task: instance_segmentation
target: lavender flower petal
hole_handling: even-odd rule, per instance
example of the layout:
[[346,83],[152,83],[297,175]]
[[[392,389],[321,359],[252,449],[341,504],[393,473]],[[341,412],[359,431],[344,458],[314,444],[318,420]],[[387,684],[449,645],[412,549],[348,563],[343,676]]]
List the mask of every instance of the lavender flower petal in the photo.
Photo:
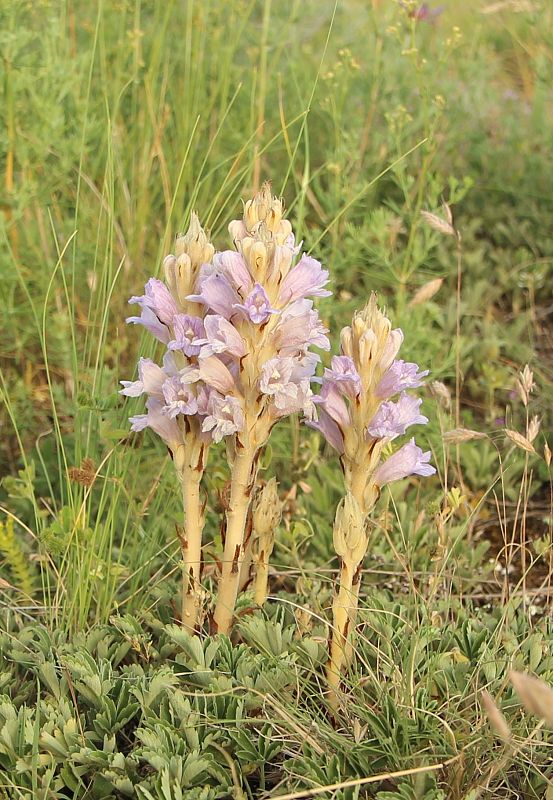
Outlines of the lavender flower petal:
[[168,327],[162,323],[151,308],[143,305],[140,316],[132,316],[125,319],[127,323],[139,324],[144,326],[158,340],[166,344],[170,341],[170,333]]
[[315,399],[316,404],[323,406],[328,415],[343,429],[350,424],[350,419],[348,407],[338,387],[333,382],[323,382],[321,393]]
[[134,431],[140,431],[149,426],[173,451],[182,443],[182,435],[177,423],[163,412],[163,401],[155,397],[150,397],[146,403],[147,415],[140,415],[130,418],[132,425],[131,429]]
[[234,251],[230,250],[215,254],[213,261],[214,268],[224,275],[233,287],[244,296],[249,292],[253,284],[253,280],[246,263],[241,254]]
[[304,254],[296,265],[290,271],[281,285],[279,296],[279,303],[289,303],[308,296],[324,297],[331,296],[331,292],[322,288],[329,282],[329,272],[323,269],[320,263],[316,259]]
[[292,375],[295,365],[294,359],[290,357],[277,357],[271,359],[264,364],[261,370],[261,375],[259,383],[260,391],[264,394],[272,397],[276,408],[283,410],[289,404],[290,400],[296,400],[298,393],[298,386],[296,382],[292,381]]
[[171,418],[175,418],[178,414],[191,415],[197,414],[198,409],[197,400],[190,381],[187,378],[186,374],[174,376],[166,380],[163,385],[163,395],[165,404],[162,410]]
[[319,409],[317,420],[310,420],[306,421],[307,426],[317,430],[322,434],[330,445],[340,454],[344,454],[344,444],[343,435],[339,427],[329,414],[325,411],[324,407]]
[[281,317],[275,330],[275,347],[279,350],[281,355],[293,355],[299,352],[305,352],[309,346],[315,346],[326,350],[330,349],[330,343],[326,335],[327,330],[321,322],[317,311],[313,309],[313,301],[306,299],[295,301],[283,310]]
[[179,350],[189,357],[194,357],[199,355],[200,347],[195,341],[205,335],[204,323],[202,319],[198,317],[182,314],[177,314],[173,321],[174,339],[168,343],[169,350]]
[[138,371],[139,379],[133,382],[129,381],[119,381],[124,388],[118,393],[130,397],[138,397],[144,393],[161,396],[163,383],[166,379],[167,375],[162,368],[157,365],[150,359],[140,358],[138,364]]
[[429,463],[431,455],[430,450],[425,453],[415,443],[414,439],[412,439],[397,451],[378,467],[373,476],[375,483],[379,486],[383,486],[393,481],[400,480],[411,475],[429,476],[435,473],[435,468]]
[[145,294],[142,296],[134,296],[130,298],[129,304],[139,304],[143,309],[147,308],[151,309],[161,322],[166,325],[171,325],[174,317],[178,312],[178,308],[174,299],[167,287],[161,280],[154,278],[150,278],[145,286]]
[[195,344],[201,346],[200,357],[204,358],[221,353],[227,353],[236,358],[242,358],[245,354],[246,350],[244,341],[237,330],[230,322],[220,315],[207,315],[204,320],[204,325],[206,338],[196,340]]
[[385,373],[379,383],[376,392],[379,397],[388,398],[401,391],[408,389],[417,388],[421,386],[423,382],[423,378],[429,374],[428,370],[419,372],[419,368],[417,364],[399,359],[394,361]]
[[204,304],[207,308],[229,320],[235,311],[234,306],[240,301],[240,297],[235,289],[224,274],[218,272],[207,276],[206,278],[200,281],[200,286],[199,293],[190,295],[186,299],[190,301]]
[[270,301],[263,287],[257,282],[253,289],[246,298],[243,304],[235,304],[235,308],[244,312],[251,322],[258,324],[266,322],[270,315],[281,313],[276,309],[272,308]]
[[207,411],[207,415],[203,421],[201,429],[205,432],[211,431],[212,437],[214,442],[219,442],[224,437],[233,434],[242,430],[245,422],[244,413],[241,405],[238,399],[230,395],[223,397],[216,393],[211,393],[208,400]]
[[367,428],[367,432],[371,437],[380,439],[385,438],[391,440],[405,433],[407,428],[415,424],[427,424],[429,419],[420,414],[419,411],[422,400],[402,393],[397,402],[389,401],[383,402]]
[[209,386],[215,389],[222,394],[225,395],[232,391],[235,387],[234,377],[225,364],[216,356],[209,356],[211,357],[201,359],[199,365],[200,378]]
[[324,374],[324,380],[335,383],[340,390],[346,395],[352,399],[360,394],[361,388],[361,380],[352,358],[343,356],[334,356],[331,361],[331,369],[325,369]]

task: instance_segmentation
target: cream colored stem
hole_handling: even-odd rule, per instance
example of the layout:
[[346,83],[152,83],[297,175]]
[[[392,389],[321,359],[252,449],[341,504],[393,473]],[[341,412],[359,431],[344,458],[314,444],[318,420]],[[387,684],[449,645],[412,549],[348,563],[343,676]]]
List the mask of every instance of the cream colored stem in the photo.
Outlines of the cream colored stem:
[[226,535],[221,575],[214,617],[218,632],[228,634],[231,628],[239,586],[241,568],[244,556],[244,535],[254,479],[254,462],[257,449],[250,447],[238,451],[233,464],[229,505],[226,518]]
[[239,586],[239,592],[243,591],[247,586],[250,580],[251,575],[252,557],[252,542],[253,536],[250,535],[248,542],[244,544],[244,553],[240,571]]
[[[349,611],[349,624],[348,628],[349,634],[348,640],[345,644],[345,663],[351,663],[353,655],[353,639],[356,626],[361,579],[360,571],[358,572],[352,585],[351,590],[351,601]],[[365,517],[368,512],[365,506],[366,475],[358,465],[357,468],[352,469],[349,476],[351,481],[347,481],[349,490],[357,501],[362,512]]]
[[200,497],[200,489],[201,473],[194,469],[185,469],[180,476],[181,480],[185,520],[184,533],[181,540],[182,572],[181,625],[191,633],[195,632],[201,605],[201,586],[200,581],[203,520],[202,505]]
[[352,606],[357,600],[353,590],[353,583],[355,572],[353,565],[342,563],[340,574],[339,589],[333,601],[333,626],[330,647],[330,656],[326,671],[327,682],[330,690],[329,703],[333,711],[337,713],[339,706],[339,689],[343,670],[347,662],[346,650],[348,643]]

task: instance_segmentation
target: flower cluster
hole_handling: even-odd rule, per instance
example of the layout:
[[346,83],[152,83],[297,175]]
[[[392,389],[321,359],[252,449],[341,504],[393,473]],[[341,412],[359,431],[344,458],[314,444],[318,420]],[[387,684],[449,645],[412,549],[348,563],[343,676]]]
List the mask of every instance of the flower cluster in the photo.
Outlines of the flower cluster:
[[[327,296],[328,273],[316,259],[298,253],[289,222],[282,217],[282,203],[271,195],[268,185],[245,206],[243,219],[229,225],[236,249],[215,253],[196,221],[186,237],[177,240],[177,254],[166,257],[164,264],[166,282],[153,278],[147,282],[144,295],[129,300],[141,307],[141,315],[129,317],[128,322],[141,324],[168,348],[161,368],[145,358],[140,361],[138,382],[124,382],[122,393],[130,396],[147,395],[147,413],[131,419],[133,431],[151,427],[174,451],[182,438],[184,419],[195,418],[201,435],[216,442],[235,433],[239,440],[248,437],[256,426],[256,446],[262,446],[272,426],[279,418],[300,411],[310,418],[315,416],[311,383],[319,358],[310,348],[330,349],[327,333],[313,305],[313,298]],[[194,258],[188,253],[190,240],[198,244]]]
[[423,453],[412,438],[381,464],[381,456],[386,445],[405,433],[411,425],[428,423],[428,419],[420,413],[421,399],[411,396],[407,391],[421,386],[428,371],[419,371],[418,365],[396,358],[404,338],[400,329],[392,330],[390,322],[378,308],[374,294],[363,311],[355,314],[351,326],[344,328],[341,334],[341,354],[333,357],[330,369],[325,369],[320,393],[315,399],[318,411],[317,418],[307,422],[313,427],[317,428],[340,455],[347,486],[363,510],[367,513],[375,502],[381,486],[411,475],[429,476],[436,471],[429,463],[430,452]]

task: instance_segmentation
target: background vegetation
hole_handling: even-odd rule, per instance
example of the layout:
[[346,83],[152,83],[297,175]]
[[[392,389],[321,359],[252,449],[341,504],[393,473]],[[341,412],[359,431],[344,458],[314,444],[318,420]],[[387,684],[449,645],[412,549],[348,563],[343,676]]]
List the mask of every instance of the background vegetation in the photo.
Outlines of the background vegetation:
[[[138,798],[159,800],[286,797],[463,799],[553,797],[550,729],[522,708],[507,679],[509,669],[527,670],[553,682],[551,599],[553,571],[551,481],[546,442],[550,428],[553,373],[551,329],[553,136],[553,6],[546,0],[448,3],[440,9],[383,0],[230,0],[20,1],[0,8],[0,241],[0,476],[0,795],[9,798]],[[308,248],[332,271],[334,296],[320,305],[334,336],[374,288],[405,335],[405,357],[432,368],[424,410],[431,421],[425,435],[439,473],[435,479],[405,482],[380,500],[366,566],[356,661],[345,684],[341,718],[333,722],[325,708],[323,673],[335,563],[330,528],[342,487],[339,466],[315,433],[294,423],[274,432],[264,463],[265,475],[276,474],[288,504],[274,557],[271,600],[262,612],[243,606],[237,640],[191,640],[174,623],[179,554],[173,531],[181,512],[175,478],[162,444],[151,435],[129,435],[127,417],[136,410],[116,392],[152,344],[124,325],[127,298],[153,273],[194,209],[221,245],[227,220],[240,214],[240,199],[267,177],[286,198],[291,220]],[[219,546],[216,516],[227,475],[221,453],[210,466],[207,561],[214,562]],[[443,200],[451,206],[462,245],[427,225],[420,210],[440,213]],[[490,725],[480,697],[485,688],[501,708],[512,733],[505,742]],[[533,369],[536,388],[525,406],[516,377],[526,363]],[[459,427],[483,434],[460,442]]]

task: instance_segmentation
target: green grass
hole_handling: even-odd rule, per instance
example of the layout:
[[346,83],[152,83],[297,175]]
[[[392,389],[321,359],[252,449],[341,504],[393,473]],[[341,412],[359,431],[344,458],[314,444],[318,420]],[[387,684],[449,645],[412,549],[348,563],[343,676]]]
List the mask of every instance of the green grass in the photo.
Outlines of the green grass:
[[[553,277],[551,68],[553,57],[553,10],[548,3],[450,3],[435,23],[417,22],[398,3],[354,0],[156,2],[5,2],[0,10],[0,321],[0,476],[0,792],[8,798],[270,798],[354,781],[319,795],[328,798],[539,798],[552,796],[551,731],[523,709],[508,680],[509,669],[528,670],[552,683],[550,598],[552,582],[551,475],[543,455],[552,420],[551,282]],[[246,596],[236,642],[191,641],[173,625],[180,559],[173,531],[181,515],[177,482],[163,446],[152,435],[129,436],[127,418],[140,404],[122,402],[117,381],[131,377],[138,354],[153,354],[152,342],[124,326],[128,297],[139,292],[195,209],[219,246],[225,242],[224,226],[263,178],[284,195],[295,231],[331,272],[334,297],[319,304],[333,336],[374,289],[405,336],[404,357],[431,367],[431,378],[447,388],[425,391],[424,413],[432,420],[420,441],[432,449],[438,477],[395,487],[379,500],[363,584],[356,659],[345,682],[340,718],[333,724],[326,707],[324,675],[333,581],[332,519],[343,490],[339,465],[314,433],[293,422],[276,429],[263,460],[266,475],[277,475],[288,500],[273,559],[272,595],[265,610],[252,613]],[[220,495],[228,476],[223,452],[216,452],[207,475],[207,562],[218,556]],[[504,745],[488,723],[479,695],[486,688],[512,726],[512,744]],[[425,224],[420,210],[440,213],[443,200],[451,204],[462,247]],[[505,427],[524,435],[534,414],[542,420],[533,455],[504,436]],[[517,374],[527,362],[537,386],[526,409],[514,391]],[[460,426],[487,434],[458,445],[443,435]],[[431,299],[412,305],[417,290],[438,277],[444,281]]]

